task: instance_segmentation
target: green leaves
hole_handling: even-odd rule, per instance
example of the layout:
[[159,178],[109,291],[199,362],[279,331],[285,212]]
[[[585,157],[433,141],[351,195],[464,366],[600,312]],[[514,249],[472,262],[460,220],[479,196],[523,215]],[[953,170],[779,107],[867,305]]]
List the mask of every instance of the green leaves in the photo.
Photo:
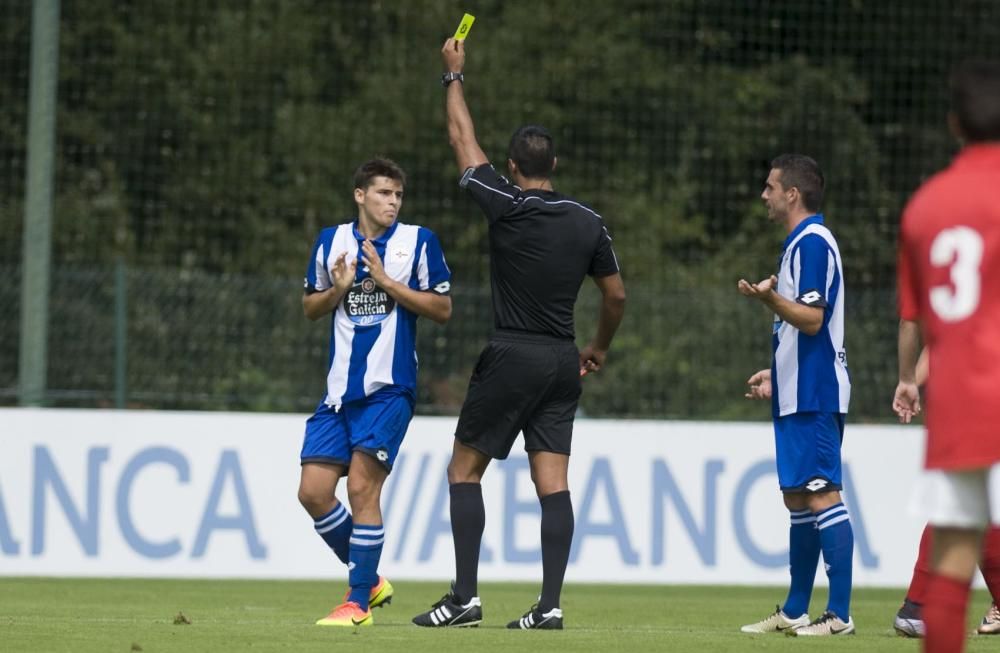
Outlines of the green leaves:
[[[559,162],[554,185],[604,215],[624,269],[630,298],[626,319],[604,372],[587,381],[586,410],[594,414],[745,417],[758,414],[742,402],[742,381],[768,359],[767,318],[739,301],[734,282],[771,273],[784,234],[766,219],[758,197],[772,157],[786,151],[806,152],[819,160],[829,182],[824,210],[842,248],[849,295],[848,343],[859,404],[873,417],[885,412],[869,400],[891,384],[895,226],[907,195],[932,171],[946,163],[955,146],[944,128],[945,76],[950,65],[967,54],[1000,55],[1000,9],[985,0],[925,3],[918,11],[887,3],[786,2],[751,8],[735,0],[484,2],[475,3],[476,26],[468,41],[466,92],[482,147],[498,169],[504,170],[508,137],[521,123],[542,123],[555,133]],[[317,231],[355,215],[350,177],[357,164],[379,153],[397,160],[410,174],[401,219],[437,231],[455,275],[456,317],[446,329],[425,328],[434,353],[423,357],[422,405],[450,411],[490,325],[486,223],[461,189],[445,130],[439,48],[468,6],[454,1],[261,0],[149,3],[90,0],[62,6],[54,263],[101,270],[123,256],[132,269],[174,270],[177,278],[162,277],[148,308],[154,322],[174,319],[170,306],[185,304],[185,278],[203,273],[213,280],[236,274],[266,285],[278,278],[294,291]],[[20,258],[30,12],[7,7],[0,19],[0,253],[8,264]],[[207,344],[200,360],[220,376],[200,396],[228,396],[234,383],[256,390],[240,407],[282,406],[267,393],[298,392],[297,379],[274,379],[266,360],[243,365],[225,340]],[[278,331],[260,321],[248,341],[294,331],[300,317],[294,305]],[[130,365],[154,367],[168,352],[152,346],[130,353]],[[596,305],[587,294],[577,319],[581,340],[593,329]],[[0,342],[16,343],[16,318],[0,322]],[[274,302],[269,296],[250,294],[242,302]],[[0,358],[12,361],[16,353],[9,343]],[[81,354],[77,367],[98,366]],[[0,387],[14,387],[12,370]]]

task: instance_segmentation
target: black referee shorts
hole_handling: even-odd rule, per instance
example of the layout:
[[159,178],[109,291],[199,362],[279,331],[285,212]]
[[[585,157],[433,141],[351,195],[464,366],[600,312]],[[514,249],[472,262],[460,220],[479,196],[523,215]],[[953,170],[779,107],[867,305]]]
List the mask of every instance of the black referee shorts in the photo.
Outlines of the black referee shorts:
[[455,436],[460,442],[496,459],[506,459],[519,432],[524,431],[525,451],[544,451],[570,455],[573,422],[581,392],[579,353],[573,341],[543,335],[499,331],[493,335],[477,361],[459,419]]

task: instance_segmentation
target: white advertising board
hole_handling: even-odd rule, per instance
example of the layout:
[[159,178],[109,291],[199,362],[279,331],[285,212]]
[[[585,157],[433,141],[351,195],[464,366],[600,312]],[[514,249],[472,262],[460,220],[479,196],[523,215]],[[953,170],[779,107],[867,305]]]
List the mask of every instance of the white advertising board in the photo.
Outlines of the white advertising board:
[[[318,536],[296,498],[304,415],[5,409],[0,410],[0,575],[289,578],[323,578],[345,573]],[[771,424],[594,420],[577,420],[570,471],[576,528],[567,581],[721,584],[786,584],[788,517],[776,485]],[[856,536],[854,580],[858,586],[901,586],[908,583],[923,523],[907,509],[924,447],[921,428],[848,424],[844,442],[845,496]],[[449,579],[454,575],[446,473],[456,418],[415,418],[382,496],[386,537],[380,570],[393,579]],[[487,519],[480,574],[481,580],[540,580],[539,513],[526,458],[517,443],[510,459],[492,464],[483,482]]]

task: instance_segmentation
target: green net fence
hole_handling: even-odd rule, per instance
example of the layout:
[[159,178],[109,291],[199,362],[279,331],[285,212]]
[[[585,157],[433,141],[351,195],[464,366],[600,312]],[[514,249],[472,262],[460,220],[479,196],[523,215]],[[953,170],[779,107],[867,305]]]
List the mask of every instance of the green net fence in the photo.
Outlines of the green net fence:
[[[767,418],[766,408],[743,400],[744,380],[769,362],[769,315],[735,291],[736,280],[771,274],[784,234],[767,221],[759,196],[771,157],[788,150],[809,153],[822,164],[829,184],[824,213],[840,242],[847,276],[847,339],[857,419],[884,421],[895,382],[894,245],[898,215],[909,193],[957,150],[944,125],[947,70],[966,56],[1000,57],[1000,4],[986,0],[898,2],[807,0],[749,3],[736,0],[659,0],[511,2],[273,0],[141,2],[118,0],[67,0],[61,4],[53,246],[46,400],[50,405],[249,410],[309,411],[323,395],[329,322],[310,323],[300,311],[301,279],[317,231],[353,216],[350,173],[374,153],[394,157],[410,174],[401,220],[426,225],[439,234],[454,275],[454,316],[448,325],[421,324],[419,413],[453,414],[459,408],[472,365],[491,328],[485,221],[456,185],[458,176],[445,133],[438,50],[465,10],[478,16],[469,38],[466,92],[484,151],[501,165],[510,132],[527,121],[551,128],[561,157],[555,187],[595,206],[613,233],[629,294],[628,311],[605,372],[587,382],[581,411],[592,416],[716,419]],[[20,294],[31,33],[31,2],[0,0],[0,403],[17,403]],[[580,342],[593,333],[597,294],[586,285],[577,311]]]

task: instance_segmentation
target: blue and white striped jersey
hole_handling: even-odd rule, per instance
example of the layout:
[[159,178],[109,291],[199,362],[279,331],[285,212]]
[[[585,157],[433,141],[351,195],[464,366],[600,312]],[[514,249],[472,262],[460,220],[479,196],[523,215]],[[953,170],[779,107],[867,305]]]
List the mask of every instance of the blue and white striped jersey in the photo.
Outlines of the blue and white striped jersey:
[[[354,222],[323,229],[316,241],[305,279],[306,293],[324,291],[332,286],[333,266],[340,253],[347,252],[349,262],[353,256],[357,261],[355,283],[335,310],[332,318],[326,405],[337,406],[366,397],[387,386],[398,386],[415,394],[417,363],[415,344],[417,315],[401,306],[370,277],[361,260],[363,238]],[[380,237],[372,241],[389,277],[413,289],[445,295],[449,293],[451,275],[438,239],[434,233],[426,228],[397,222]]]
[[844,343],[844,287],[842,261],[836,239],[823,223],[823,216],[817,213],[802,222],[787,236],[779,262],[777,293],[790,301],[823,308],[824,314],[822,325],[817,335],[810,336],[775,316],[773,329],[772,408],[774,417],[809,411],[847,413],[851,389]]

